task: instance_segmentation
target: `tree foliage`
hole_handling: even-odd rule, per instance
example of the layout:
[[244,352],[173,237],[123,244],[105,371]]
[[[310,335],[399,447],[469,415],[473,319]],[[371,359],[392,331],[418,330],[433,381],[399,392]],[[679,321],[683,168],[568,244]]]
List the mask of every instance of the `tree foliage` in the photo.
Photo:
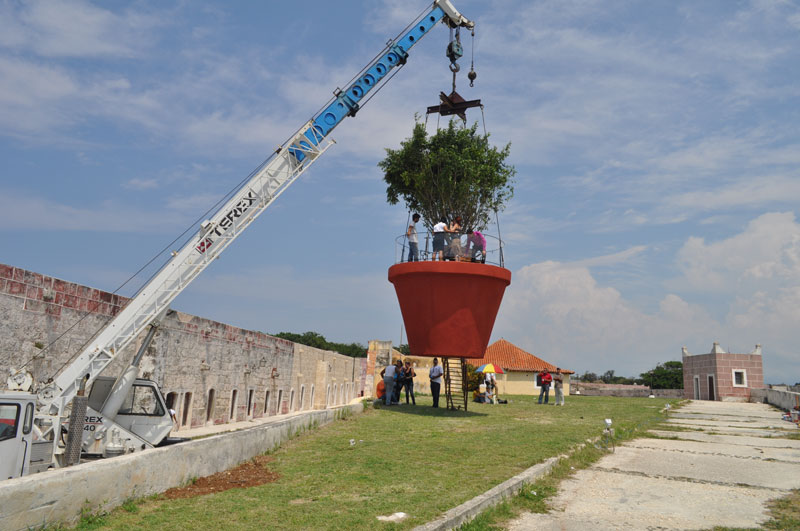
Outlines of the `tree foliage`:
[[467,388],[469,392],[471,392],[479,389],[480,383],[481,385],[484,381],[485,374],[476,371],[477,367],[469,363],[466,364],[467,378]]
[[311,331],[302,334],[287,332],[280,332],[272,336],[288,340],[297,343],[325,350],[334,351],[347,356],[354,357],[367,357],[367,350],[365,346],[359,343],[354,342],[349,344],[341,343],[329,342],[321,334]]
[[445,129],[440,129],[430,137],[423,123],[416,122],[411,137],[402,142],[399,150],[386,149],[387,156],[378,164],[385,174],[384,179],[387,185],[387,201],[392,205],[404,200],[408,209],[421,215],[429,231],[441,218],[451,222],[456,216],[462,217],[464,229],[482,230],[488,225],[492,212],[501,210],[513,194],[512,180],[516,170],[505,162],[510,152],[510,143],[500,150],[489,144],[489,135],[477,134],[477,123],[471,127],[459,127],[452,120]]
[[683,366],[681,361],[668,361],[662,364],[658,364],[656,368],[640,375],[645,384],[649,385],[653,389],[683,389]]

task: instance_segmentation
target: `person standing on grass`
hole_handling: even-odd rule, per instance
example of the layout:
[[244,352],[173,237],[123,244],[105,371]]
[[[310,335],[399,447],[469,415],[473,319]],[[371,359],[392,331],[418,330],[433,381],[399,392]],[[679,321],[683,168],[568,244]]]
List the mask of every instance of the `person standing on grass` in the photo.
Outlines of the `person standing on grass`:
[[410,224],[407,230],[407,234],[409,246],[408,262],[419,261],[418,235],[416,227],[416,223],[420,220],[420,215],[416,213],[412,217],[412,224]]
[[538,400],[538,404],[542,404],[542,401],[544,397],[544,404],[548,404],[549,400],[549,390],[553,379],[551,375],[546,368],[541,373],[541,383],[540,394]]
[[555,374],[552,378],[555,392],[555,405],[557,406],[561,405],[562,406],[564,405],[563,382],[563,376],[560,368],[557,368]]
[[394,392],[395,376],[395,365],[390,364],[380,372],[384,382],[384,403],[386,406],[391,405]]
[[399,404],[400,395],[403,384],[404,375],[403,374],[403,364],[402,360],[398,359],[395,363],[395,368],[394,375],[395,379],[394,392],[392,399],[392,403],[396,405]]
[[438,363],[438,358],[433,358],[433,365],[429,371],[430,385],[433,398],[433,407],[438,409],[439,398],[443,372],[443,368]]
[[403,387],[405,390],[406,404],[410,403],[409,402],[409,393],[411,398],[412,404],[415,405],[415,400],[413,384],[413,378],[416,376],[414,368],[409,360],[405,360],[405,366],[403,369]]

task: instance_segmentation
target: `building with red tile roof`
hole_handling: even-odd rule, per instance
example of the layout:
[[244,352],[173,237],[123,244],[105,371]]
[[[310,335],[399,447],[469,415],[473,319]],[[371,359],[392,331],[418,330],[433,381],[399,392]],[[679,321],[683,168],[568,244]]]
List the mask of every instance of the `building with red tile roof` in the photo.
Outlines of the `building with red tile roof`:
[[[500,394],[513,394],[538,395],[541,389],[536,384],[536,375],[545,370],[554,373],[558,367],[520,348],[504,339],[500,339],[488,346],[484,358],[467,360],[470,364],[476,367],[487,363],[491,363],[502,368],[506,374],[498,374],[496,377]],[[562,368],[561,371],[564,376],[564,392],[565,396],[569,394],[569,375],[574,374],[574,371]],[[551,386],[550,394],[554,396],[554,391]]]
[[[469,363],[477,367],[486,363],[491,363],[509,371],[528,371],[539,372],[546,369],[551,372],[555,372],[557,366],[547,362],[536,356],[527,352],[504,339],[501,339],[488,346],[485,355],[482,359],[469,360]],[[567,370],[562,368],[562,373],[567,374],[574,374],[574,371]]]

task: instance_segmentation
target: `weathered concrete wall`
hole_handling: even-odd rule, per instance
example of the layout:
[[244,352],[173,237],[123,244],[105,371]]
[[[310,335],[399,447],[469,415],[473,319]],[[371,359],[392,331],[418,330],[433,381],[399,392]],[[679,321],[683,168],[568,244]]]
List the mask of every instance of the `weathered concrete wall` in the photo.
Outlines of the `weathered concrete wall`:
[[90,510],[109,510],[120,505],[128,499],[150,495],[184,484],[194,477],[204,477],[230,468],[278,446],[296,433],[333,421],[344,411],[359,413],[364,409],[361,403],[340,408],[306,412],[272,423],[171,446],[83,464],[72,467],[0,482],[0,529],[12,531],[42,527],[59,523],[75,523],[86,500],[93,500]]
[[392,362],[392,345],[391,341],[370,340],[367,355],[367,371],[365,381],[365,393],[372,397],[377,396],[376,390],[380,377],[380,371]]
[[360,359],[353,358],[333,352],[297,344],[295,350],[292,386],[289,393],[289,398],[291,402],[291,391],[295,393],[295,410],[300,410],[314,408],[323,408],[331,406],[345,404],[357,396],[361,378],[361,366]]
[[[572,387],[574,395],[579,391],[581,395],[588,396],[604,396],[627,397],[648,397],[651,393],[649,386],[637,385],[613,384],[589,383],[575,382]],[[679,389],[653,389],[652,393],[655,397],[662,398],[681,398],[683,395],[683,390]]]
[[800,393],[796,392],[786,391],[774,389],[766,389],[766,401],[770,404],[785,410],[797,409],[800,410]]
[[[179,428],[238,421],[292,411],[345,403],[358,394],[367,366],[347,356],[300,345],[259,332],[239,328],[200,317],[173,311],[167,315],[140,365],[140,376],[156,381],[176,414]],[[129,301],[125,297],[6,265],[0,263],[0,367],[7,369],[26,367],[40,383],[53,376],[79,352],[84,343]],[[105,371],[106,375],[116,375],[129,364],[141,342],[141,338],[118,355]],[[326,399],[326,389],[329,382],[336,387],[336,395]],[[8,374],[0,374],[3,382]]]

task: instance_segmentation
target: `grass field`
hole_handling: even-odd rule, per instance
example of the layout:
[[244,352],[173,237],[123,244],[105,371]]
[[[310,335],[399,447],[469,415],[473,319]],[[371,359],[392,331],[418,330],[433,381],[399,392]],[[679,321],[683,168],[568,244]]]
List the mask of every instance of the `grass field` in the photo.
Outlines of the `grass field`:
[[[511,396],[508,405],[471,404],[468,413],[431,408],[430,397],[418,397],[417,405],[374,409],[298,436],[273,452],[269,468],[281,477],[273,483],[180,500],[158,497],[130,502],[108,515],[86,515],[80,527],[98,529],[406,529],[430,521],[445,511],[485,491],[529,467],[548,458],[567,452],[601,433],[604,418],[612,418],[619,437],[628,438],[638,430],[651,427],[665,418],[660,411],[668,400],[601,397],[568,397],[566,407],[536,405],[533,397]],[[400,524],[380,523],[375,517],[399,511],[411,515]]]

